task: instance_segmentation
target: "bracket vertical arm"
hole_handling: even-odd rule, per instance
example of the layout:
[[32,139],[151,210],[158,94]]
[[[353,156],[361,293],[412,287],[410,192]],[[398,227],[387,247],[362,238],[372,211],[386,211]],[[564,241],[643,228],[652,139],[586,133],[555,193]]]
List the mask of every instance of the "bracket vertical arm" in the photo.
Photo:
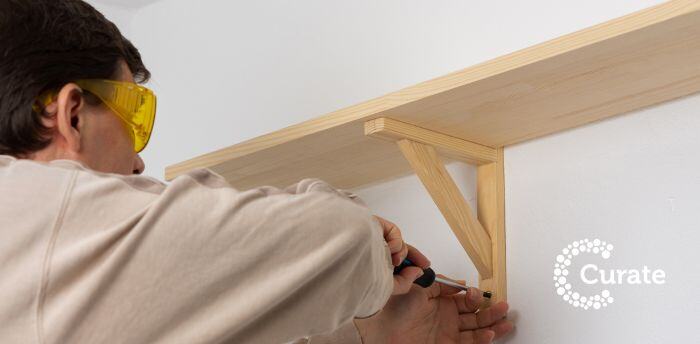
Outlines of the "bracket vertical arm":
[[507,295],[506,258],[505,221],[505,206],[504,159],[503,148],[497,148],[497,161],[477,166],[477,189],[478,219],[490,236],[492,248],[492,277],[479,276],[479,288],[483,290],[489,290],[494,293],[491,302],[506,301]]

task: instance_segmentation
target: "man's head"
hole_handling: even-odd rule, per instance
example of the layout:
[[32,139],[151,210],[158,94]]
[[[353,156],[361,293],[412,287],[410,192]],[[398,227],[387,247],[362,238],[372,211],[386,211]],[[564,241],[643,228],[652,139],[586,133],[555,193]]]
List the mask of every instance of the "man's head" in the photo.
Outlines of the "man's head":
[[[73,83],[82,79],[106,79],[141,83],[147,81],[150,76],[142,61],[138,51],[119,31],[117,27],[91,6],[81,0],[0,0],[0,154],[44,161],[67,159],[76,160],[95,170],[122,174],[141,173],[145,167],[136,152],[126,124],[96,97]],[[51,102],[45,106],[39,100],[39,95],[52,93]]]

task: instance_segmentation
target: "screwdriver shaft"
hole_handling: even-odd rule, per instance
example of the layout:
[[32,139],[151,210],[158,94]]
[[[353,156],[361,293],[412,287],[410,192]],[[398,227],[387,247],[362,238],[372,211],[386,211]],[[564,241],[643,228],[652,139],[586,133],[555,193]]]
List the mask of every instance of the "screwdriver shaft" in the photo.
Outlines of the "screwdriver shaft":
[[[435,282],[436,282],[456,288],[464,291],[468,291],[469,287],[467,287],[463,285],[457,283],[440,277],[435,277]],[[491,297],[491,293],[487,291],[483,293],[483,297],[489,298]]]
[[438,277],[435,278],[435,282],[436,282],[453,287],[464,291],[468,291],[469,287],[459,284],[455,282]]

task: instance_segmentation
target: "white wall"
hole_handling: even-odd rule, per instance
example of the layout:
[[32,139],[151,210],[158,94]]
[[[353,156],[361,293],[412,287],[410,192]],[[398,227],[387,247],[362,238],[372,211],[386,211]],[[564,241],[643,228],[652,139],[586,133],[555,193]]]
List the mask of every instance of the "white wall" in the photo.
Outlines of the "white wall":
[[[700,343],[700,334],[695,327],[700,317],[697,289],[700,285],[700,272],[698,268],[700,235],[698,212],[700,205],[700,94],[645,110],[508,148],[506,152],[506,193],[507,263],[510,300],[520,315],[518,332],[513,343]],[[552,280],[555,257],[567,243],[585,238],[605,240],[615,245],[610,259],[588,258],[572,265],[577,275],[584,262],[597,264],[606,269],[663,269],[667,276],[665,285],[623,285],[607,286],[616,299],[609,307],[597,311],[572,308],[556,295]],[[586,286],[575,276],[574,287],[593,295],[603,286]]]
[[[438,76],[555,37],[662,2],[649,0],[567,1],[455,1],[428,2],[415,0],[355,1],[264,1],[164,0],[134,11],[128,31],[154,75],[151,85],[159,94],[159,111],[154,138],[144,154],[149,174],[160,178],[167,165]],[[698,343],[700,338],[690,325],[700,320],[697,297],[692,294],[700,284],[695,263],[700,257],[696,248],[700,238],[697,215],[700,189],[700,157],[695,149],[700,143],[700,119],[697,115],[700,96],[692,97],[508,148],[506,152],[506,196],[509,299],[518,328],[508,343]],[[400,225],[408,241],[427,253],[436,271],[475,282],[474,268],[414,175],[357,191],[375,211]],[[606,268],[663,268],[668,276],[665,286],[610,286],[616,302],[599,311],[574,309],[557,295],[552,280],[554,258],[568,242],[585,238],[600,238],[616,245],[611,260],[591,260]],[[474,168],[459,164],[448,166],[471,202],[474,198]],[[590,293],[600,289],[578,284],[576,288]]]

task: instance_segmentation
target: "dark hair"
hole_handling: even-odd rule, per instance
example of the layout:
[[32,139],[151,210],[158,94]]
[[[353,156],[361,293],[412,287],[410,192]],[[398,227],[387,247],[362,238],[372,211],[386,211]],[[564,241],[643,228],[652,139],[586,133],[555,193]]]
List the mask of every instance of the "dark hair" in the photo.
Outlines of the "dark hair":
[[[49,144],[48,129],[42,124],[43,106],[37,103],[37,97],[47,91],[58,90],[66,84],[75,80],[92,78],[111,79],[118,71],[119,61],[124,60],[131,70],[137,82],[146,82],[150,77],[150,73],[145,67],[138,51],[120,32],[116,26],[90,5],[80,0],[0,0],[0,153],[20,157],[44,148]],[[33,109],[33,105],[37,105],[39,109]]]

